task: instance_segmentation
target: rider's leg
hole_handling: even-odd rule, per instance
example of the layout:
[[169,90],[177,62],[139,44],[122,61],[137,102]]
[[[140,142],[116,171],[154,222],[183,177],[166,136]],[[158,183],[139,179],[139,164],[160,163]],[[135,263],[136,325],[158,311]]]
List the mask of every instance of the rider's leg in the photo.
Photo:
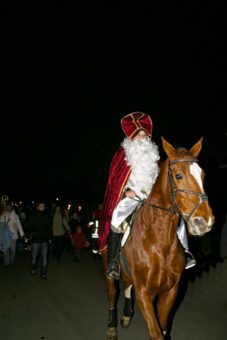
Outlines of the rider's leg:
[[120,244],[122,233],[117,230],[116,229],[111,227],[108,239],[108,262],[107,277],[109,278],[116,279],[120,279],[120,273],[119,258]]
[[183,219],[184,218],[182,218],[178,227],[177,232],[178,237],[181,243],[184,248],[186,257],[186,264],[185,269],[188,269],[196,265],[196,261],[194,257],[190,251],[189,250],[187,234],[186,229],[185,223]]

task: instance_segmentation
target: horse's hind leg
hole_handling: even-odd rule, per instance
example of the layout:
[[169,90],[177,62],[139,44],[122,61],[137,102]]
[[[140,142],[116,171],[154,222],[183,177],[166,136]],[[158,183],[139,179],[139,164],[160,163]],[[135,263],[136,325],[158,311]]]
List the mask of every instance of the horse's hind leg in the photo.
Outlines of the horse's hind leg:
[[132,284],[126,286],[124,291],[125,297],[123,314],[121,318],[121,325],[124,329],[125,328],[129,327],[130,324],[134,313],[133,311],[132,296]]
[[150,337],[150,339],[155,340],[164,340],[164,336],[162,331],[159,326],[155,313],[152,296],[151,295],[148,291],[144,289],[140,289],[140,290],[136,289],[136,295],[138,304],[141,312],[145,321],[146,321]]
[[168,327],[169,325],[169,319],[170,313],[173,307],[174,303],[175,302],[178,290],[178,284],[177,284],[167,292],[159,296],[157,304],[157,313],[160,326],[163,331],[163,334],[167,335],[169,331]]

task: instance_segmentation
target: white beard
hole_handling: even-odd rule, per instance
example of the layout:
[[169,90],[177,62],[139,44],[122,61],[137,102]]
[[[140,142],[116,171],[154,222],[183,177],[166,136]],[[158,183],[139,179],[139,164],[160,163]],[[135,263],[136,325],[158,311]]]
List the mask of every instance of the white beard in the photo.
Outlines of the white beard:
[[128,165],[130,165],[132,170],[131,175],[135,183],[136,187],[138,187],[140,191],[145,191],[149,195],[157,177],[159,172],[159,169],[157,161],[160,159],[158,147],[155,143],[151,141],[146,139],[138,140],[131,140],[126,137],[122,143],[122,147],[124,148],[126,155],[125,159]]

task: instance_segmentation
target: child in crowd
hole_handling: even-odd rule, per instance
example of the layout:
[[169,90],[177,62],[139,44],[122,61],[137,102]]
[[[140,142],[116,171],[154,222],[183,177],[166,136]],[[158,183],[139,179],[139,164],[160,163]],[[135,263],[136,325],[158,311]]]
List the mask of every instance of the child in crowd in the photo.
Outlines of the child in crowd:
[[78,225],[72,235],[72,243],[74,250],[74,255],[75,253],[74,260],[75,262],[79,262],[81,258],[81,250],[90,246],[90,244],[86,237],[84,232],[83,231],[81,226],[79,225]]

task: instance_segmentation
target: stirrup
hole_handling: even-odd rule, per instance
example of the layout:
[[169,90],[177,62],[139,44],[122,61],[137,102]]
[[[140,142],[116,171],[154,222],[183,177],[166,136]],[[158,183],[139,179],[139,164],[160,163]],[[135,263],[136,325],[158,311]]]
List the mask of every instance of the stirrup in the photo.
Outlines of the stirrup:
[[186,270],[191,268],[195,266],[197,263],[193,255],[187,250],[185,250],[186,258],[186,264],[185,268]]

